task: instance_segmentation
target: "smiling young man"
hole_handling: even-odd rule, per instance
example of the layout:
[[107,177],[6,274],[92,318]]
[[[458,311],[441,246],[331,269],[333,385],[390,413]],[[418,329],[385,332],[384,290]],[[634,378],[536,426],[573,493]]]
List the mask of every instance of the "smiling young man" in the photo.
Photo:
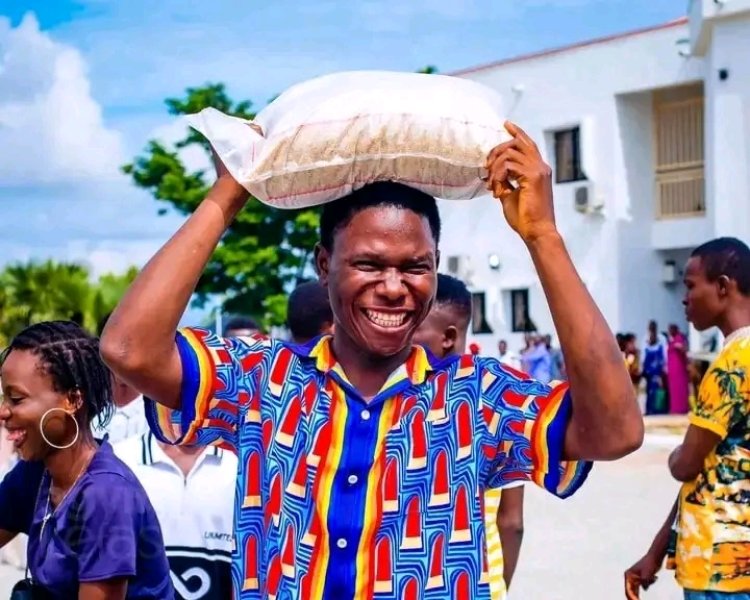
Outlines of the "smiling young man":
[[161,440],[184,444],[222,444],[238,452],[240,467],[235,520],[234,591],[236,598],[419,598],[429,591],[441,597],[489,599],[480,490],[514,480],[532,479],[560,497],[569,495],[580,485],[593,460],[617,459],[641,445],[644,427],[616,341],[573,266],[554,222],[551,171],[526,133],[508,123],[513,140],[496,148],[488,158],[488,188],[500,199],[506,219],[526,243],[546,293],[570,370],[570,384],[553,387],[511,375],[495,359],[472,357],[432,361],[421,346],[412,346],[412,335],[430,311],[435,293],[440,221],[434,198],[394,182],[373,184],[324,207],[315,259],[321,283],[328,288],[336,333],[300,347],[258,336],[251,340],[223,339],[202,330],[175,330],[207,262],[249,194],[218,164],[219,177],[204,202],[140,273],[111,319],[102,338],[102,353],[115,373],[145,393],[151,426]]
[[[488,488],[484,494],[484,515],[489,584],[492,600],[504,600],[516,569],[523,537],[523,481],[514,481],[501,488]],[[425,346],[434,356],[442,358],[464,355],[466,348],[466,338],[472,314],[472,297],[464,282],[440,272],[437,277],[437,292],[431,311],[415,333],[412,342]]]
[[637,598],[640,586],[646,589],[654,582],[673,540],[673,566],[686,600],[750,600],[750,248],[735,238],[718,238],[697,248],[687,263],[685,274],[686,293],[684,302],[687,318],[700,331],[717,326],[725,336],[725,345],[701,382],[697,400],[689,417],[690,423],[683,442],[669,457],[669,468],[673,477],[683,483],[679,497],[646,555],[625,573],[627,598]]

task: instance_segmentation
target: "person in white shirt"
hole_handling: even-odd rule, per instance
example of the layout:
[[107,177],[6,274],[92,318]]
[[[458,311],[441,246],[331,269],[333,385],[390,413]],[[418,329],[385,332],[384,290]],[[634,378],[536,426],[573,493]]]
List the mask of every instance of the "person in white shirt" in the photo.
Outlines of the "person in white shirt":
[[110,421],[103,426],[95,421],[92,425],[95,438],[103,438],[108,435],[108,441],[113,445],[123,440],[146,433],[149,429],[145,414],[144,398],[131,386],[114,377],[113,386],[113,392],[115,408]]
[[[94,438],[101,439],[107,436],[109,443],[113,445],[130,437],[139,436],[149,431],[148,425],[145,414],[145,409],[143,397],[139,392],[117,377],[113,376],[112,387],[115,408],[110,420],[105,424],[101,424],[96,421],[92,423]],[[109,313],[98,323],[98,331],[100,336],[110,317]]]
[[231,555],[233,548],[233,510],[238,463],[235,455],[215,447],[181,447],[165,445],[157,441],[152,433],[148,433],[124,440],[114,446],[115,453],[135,474],[146,491],[160,522],[177,600],[224,600],[232,596]]

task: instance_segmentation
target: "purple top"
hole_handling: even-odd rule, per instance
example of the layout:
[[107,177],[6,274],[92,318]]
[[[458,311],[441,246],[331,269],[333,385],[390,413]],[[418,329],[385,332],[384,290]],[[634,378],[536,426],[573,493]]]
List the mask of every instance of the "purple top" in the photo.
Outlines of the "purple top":
[[122,577],[128,578],[127,599],[173,600],[174,596],[159,522],[143,488],[128,467],[115,456],[109,443],[103,441],[84,474],[61,503],[43,528],[51,479],[40,463],[20,462],[0,483],[0,529],[29,534],[28,563],[32,579],[50,593],[52,598],[77,598],[79,583],[102,581]]

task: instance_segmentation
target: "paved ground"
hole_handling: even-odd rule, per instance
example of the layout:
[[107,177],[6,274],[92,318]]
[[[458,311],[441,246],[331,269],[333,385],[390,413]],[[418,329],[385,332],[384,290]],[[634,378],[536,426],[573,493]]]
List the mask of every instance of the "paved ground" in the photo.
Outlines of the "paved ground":
[[[669,447],[675,439],[653,434],[645,447],[633,456],[617,463],[601,464],[595,467],[586,486],[574,497],[566,501],[560,501],[532,488],[527,489],[526,518],[526,534],[519,567],[512,591],[512,600],[618,600],[625,597],[622,591],[622,572],[645,552],[654,534],[662,522],[677,492],[677,486],[670,478],[665,466]],[[681,600],[681,595],[670,572],[664,572],[656,585],[643,597],[647,600]],[[0,565],[0,600],[8,597],[11,586],[22,574]]]
[[[535,489],[528,487],[525,508],[526,533],[519,565],[511,596],[512,600],[608,600],[624,598],[622,572],[646,552],[654,534],[661,525],[677,493],[678,486],[670,477],[666,467],[668,448],[649,444],[633,456],[619,462],[595,466],[586,485],[577,495],[563,502]],[[681,600],[683,596],[674,582],[672,572],[662,572],[657,584],[641,596],[647,600]]]

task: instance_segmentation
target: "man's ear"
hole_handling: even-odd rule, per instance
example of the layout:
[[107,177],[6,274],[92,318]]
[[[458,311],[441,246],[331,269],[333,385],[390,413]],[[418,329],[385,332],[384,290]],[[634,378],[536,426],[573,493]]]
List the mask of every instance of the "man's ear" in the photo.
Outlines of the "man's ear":
[[717,286],[718,292],[720,297],[725,297],[730,293],[731,287],[734,282],[729,277],[725,275],[721,275],[717,280]]
[[327,287],[330,267],[330,252],[318,242],[314,248],[314,258],[315,270],[318,276],[321,285]]
[[442,342],[442,347],[444,352],[444,356],[447,356],[453,352],[455,347],[458,336],[458,331],[456,327],[451,325],[445,329]]

